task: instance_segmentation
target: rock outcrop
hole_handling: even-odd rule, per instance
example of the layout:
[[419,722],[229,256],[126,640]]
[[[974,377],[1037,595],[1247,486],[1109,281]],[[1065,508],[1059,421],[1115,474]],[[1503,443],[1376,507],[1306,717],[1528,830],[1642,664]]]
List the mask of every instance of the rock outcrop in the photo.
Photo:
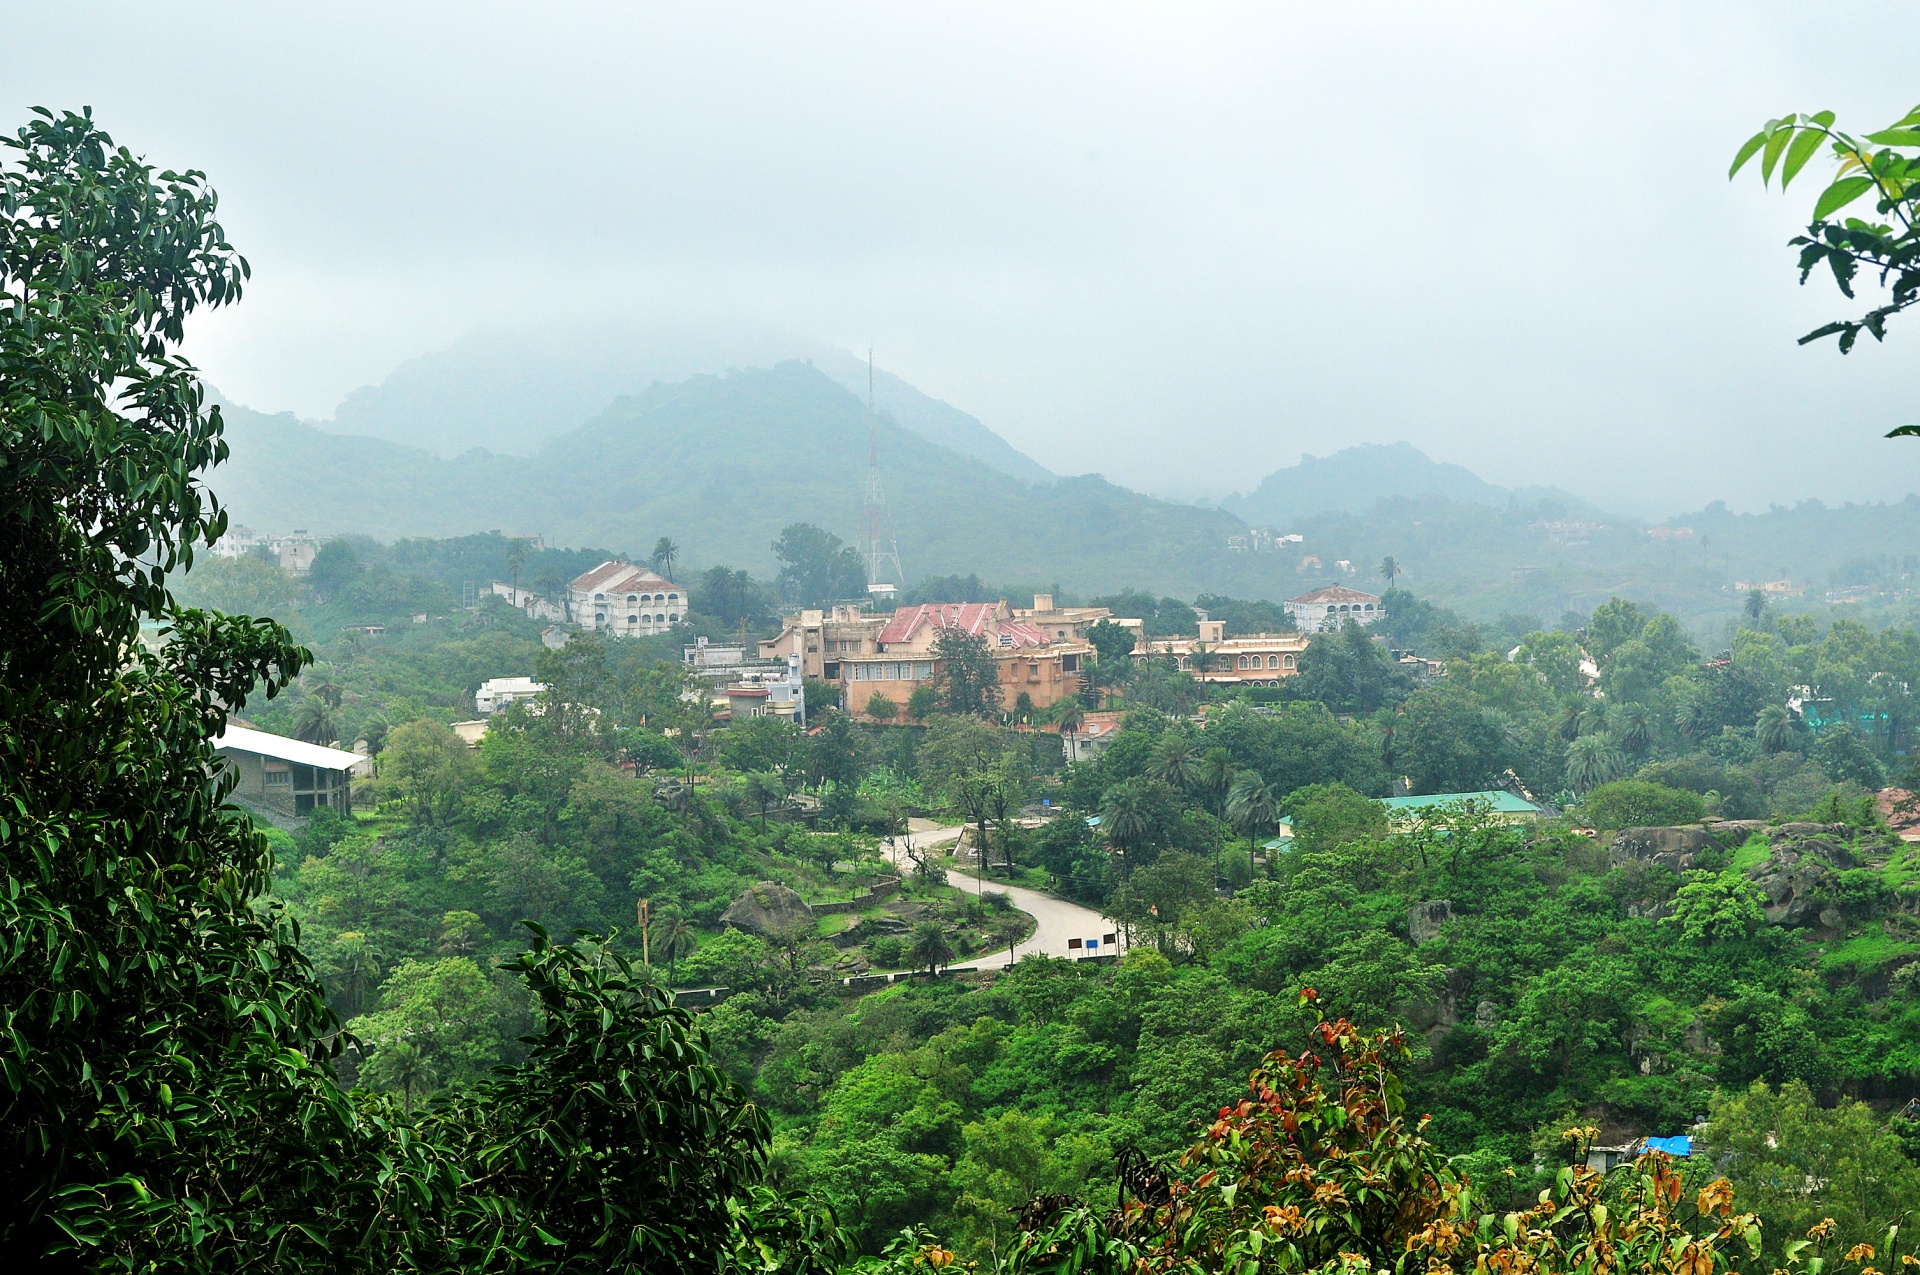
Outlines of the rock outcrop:
[[1454,918],[1450,900],[1441,899],[1412,904],[1408,911],[1408,926],[1410,941],[1417,946],[1436,938],[1444,926]]
[[815,912],[794,890],[776,883],[762,882],[749,887],[721,916],[723,924],[781,943],[793,942],[813,932],[816,924]]
[[1691,870],[1702,852],[1717,848],[1720,843],[1703,826],[1639,827],[1622,829],[1615,836],[1608,850],[1609,862],[1615,864],[1637,859],[1678,872]]

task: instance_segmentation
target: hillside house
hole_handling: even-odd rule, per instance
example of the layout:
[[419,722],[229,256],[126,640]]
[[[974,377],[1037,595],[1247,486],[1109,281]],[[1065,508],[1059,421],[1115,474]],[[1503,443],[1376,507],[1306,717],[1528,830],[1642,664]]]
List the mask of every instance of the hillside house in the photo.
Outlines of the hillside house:
[[238,776],[232,796],[247,805],[275,815],[302,817],[322,806],[345,812],[349,807],[351,774],[367,759],[359,754],[230,724],[212,743],[228,769]]
[[615,559],[601,564],[570,581],[568,593],[569,611],[574,623],[585,630],[622,636],[646,636],[664,633],[684,619],[686,611],[686,590],[649,569]]
[[784,661],[790,656],[800,657],[802,676],[816,680],[840,681],[842,658],[876,652],[876,639],[891,617],[872,613],[857,605],[840,605],[827,609],[805,609],[785,619],[780,634],[759,643],[758,652],[761,661]]
[[872,653],[842,654],[837,667],[845,705],[859,713],[877,690],[902,708],[917,687],[938,682],[941,662],[935,651],[941,633],[958,630],[983,639],[997,666],[1002,711],[1014,711],[1023,693],[1035,709],[1043,709],[1080,690],[1083,662],[1092,656],[1091,646],[1072,638],[1060,639],[1025,621],[1014,619],[1006,602],[929,604],[899,608],[874,635]]
[[1181,670],[1190,672],[1201,682],[1224,685],[1278,686],[1281,680],[1298,673],[1298,661],[1310,640],[1302,633],[1254,634],[1226,637],[1224,621],[1201,620],[1195,637],[1141,638],[1134,651],[1136,659],[1160,657],[1171,658]]
[[1114,618],[1110,609],[1103,607],[1068,607],[1056,606],[1053,594],[1035,594],[1033,608],[1013,608],[1010,613],[1013,619],[1031,625],[1057,640],[1084,641],[1091,629],[1101,621]]
[[505,677],[488,679],[474,693],[475,710],[482,715],[491,715],[505,710],[514,702],[533,699],[546,690],[546,686],[528,677]]
[[1439,813],[1444,806],[1463,804],[1490,815],[1498,822],[1513,824],[1526,823],[1547,813],[1544,808],[1513,793],[1502,791],[1482,791],[1467,793],[1434,794],[1381,799],[1381,804],[1386,808],[1389,822],[1397,831],[1413,826],[1424,816]]
[[1331,585],[1288,600],[1283,607],[1301,631],[1307,633],[1322,632],[1336,629],[1349,620],[1365,626],[1385,615],[1380,597],[1339,585]]

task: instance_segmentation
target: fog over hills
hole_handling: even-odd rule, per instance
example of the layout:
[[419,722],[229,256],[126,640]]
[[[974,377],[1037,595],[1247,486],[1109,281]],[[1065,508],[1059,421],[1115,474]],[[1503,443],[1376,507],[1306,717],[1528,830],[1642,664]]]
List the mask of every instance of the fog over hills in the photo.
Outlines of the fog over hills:
[[[1093,477],[1053,478],[966,413],[877,374],[879,462],[909,584],[931,574],[974,574],[1006,588],[1059,586],[1082,595],[1131,586],[1188,598],[1204,593],[1279,600],[1335,580],[1377,590],[1380,558],[1394,555],[1410,588],[1479,617],[1526,613],[1545,620],[1622,595],[1657,604],[1703,625],[1738,609],[1738,580],[1790,578],[1812,603],[1834,585],[1859,586],[1891,605],[1904,597],[1906,566],[1883,551],[1920,535],[1920,501],[1829,508],[1817,502],[1741,516],[1717,506],[1667,520],[1693,534],[1654,537],[1645,522],[1599,510],[1559,491],[1504,488],[1404,444],[1358,447],[1279,468],[1223,510],[1153,498]],[[266,530],[401,537],[540,532],[552,543],[643,554],[661,534],[680,541],[691,570],[722,563],[772,575],[771,542],[788,522],[813,521],[852,542],[858,538],[868,450],[864,362],[846,353],[654,384],[599,406],[571,427],[589,392],[558,377],[541,382],[489,368],[478,343],[445,360],[422,360],[324,428],[292,417],[228,407],[232,459],[213,479],[236,521]],[[475,448],[463,421],[493,421],[515,453]],[[447,453],[383,437],[335,433],[352,419],[401,436],[439,439]],[[1250,526],[1303,536],[1301,543],[1239,542]]]
[[[640,394],[653,385],[742,368],[769,367],[787,360],[805,360],[864,400],[869,387],[866,360],[842,348],[778,332],[737,326],[679,327],[651,329],[626,327],[473,333],[446,349],[408,361],[378,384],[351,391],[320,429],[405,444],[451,458],[477,447],[501,454],[531,455],[545,442],[585,423],[619,397]],[[920,391],[881,367],[872,378],[876,408],[913,433],[1028,482],[1047,482],[1056,477],[967,413]]]

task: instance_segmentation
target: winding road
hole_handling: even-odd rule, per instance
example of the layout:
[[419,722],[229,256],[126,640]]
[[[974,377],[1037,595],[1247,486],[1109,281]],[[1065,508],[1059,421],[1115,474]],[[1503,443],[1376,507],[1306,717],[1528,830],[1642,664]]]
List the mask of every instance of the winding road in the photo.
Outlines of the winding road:
[[[1032,953],[1071,959],[1125,951],[1124,938],[1115,924],[1094,910],[1027,887],[987,879],[984,888],[1007,895],[1016,908],[1034,918],[1036,925],[1032,935],[1013,949],[1013,959]],[[923,849],[952,844],[959,839],[963,828],[914,819],[906,836],[897,839],[893,853],[895,865],[904,873],[911,873],[913,864],[906,854],[907,848]],[[1009,963],[1006,951],[1000,949],[974,960],[946,966],[951,970],[998,969]],[[1117,947],[1109,945],[1109,935],[1120,941]],[[1069,947],[1070,940],[1078,940],[1078,945]],[[1090,939],[1099,946],[1088,948]]]

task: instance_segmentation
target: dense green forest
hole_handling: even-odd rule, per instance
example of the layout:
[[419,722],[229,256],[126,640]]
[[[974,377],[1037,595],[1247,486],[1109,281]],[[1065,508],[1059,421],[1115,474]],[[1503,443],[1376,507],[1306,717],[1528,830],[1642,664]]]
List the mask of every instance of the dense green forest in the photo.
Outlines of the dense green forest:
[[[1848,1120],[1895,1172],[1882,1193],[1816,1201],[1876,1225],[1914,1183],[1920,1128],[1887,1117],[1920,1090],[1920,859],[1890,832],[1873,794],[1908,765],[1920,634],[1750,608],[1725,650],[1700,650],[1674,617],[1617,599],[1552,630],[1515,618],[1480,625],[1396,587],[1378,642],[1357,628],[1317,638],[1288,684],[1226,697],[1155,661],[1104,671],[1094,700],[1126,711],[1124,731],[1097,762],[1065,767],[1054,733],[942,713],[884,728],[823,711],[810,735],[765,718],[729,725],[675,717],[677,648],[661,639],[539,647],[534,624],[496,604],[361,638],[346,626],[376,616],[396,577],[431,591],[507,542],[411,543],[406,567],[372,544],[346,586],[280,581],[322,661],[258,720],[297,730],[324,689],[343,740],[383,719],[379,772],[353,821],[322,817],[281,843],[276,890],[297,916],[333,1009],[363,1041],[343,1074],[418,1102],[515,1057],[528,1012],[497,963],[518,948],[517,920],[603,932],[637,961],[633,899],[650,899],[654,969],[672,985],[731,989],[700,1021],[722,1066],[772,1114],[775,1181],[830,1202],[859,1245],[874,1251],[905,1226],[925,1225],[980,1261],[1009,1245],[1015,1208],[1038,1192],[1111,1194],[1116,1151],[1178,1152],[1266,1052],[1303,1030],[1294,992],[1312,985],[1326,1013],[1412,1032],[1406,1094],[1455,1165],[1526,1200],[1550,1179],[1568,1125],[1593,1124],[1609,1139],[1706,1129],[1707,1146],[1792,1108],[1811,1146]],[[974,823],[983,784],[999,793],[986,840],[996,876],[1075,897],[1126,925],[1134,950],[1117,966],[1027,958],[1004,977],[954,975],[852,996],[846,976],[972,957],[1017,934],[1017,915],[941,858],[908,872],[899,895],[784,936],[750,935],[719,918],[756,881],[779,881],[813,904],[852,897],[899,870],[882,852],[910,816]],[[1564,814],[1512,828],[1465,807],[1392,829],[1373,797],[1517,787]],[[552,687],[547,712],[506,714],[471,751],[444,730],[480,677],[531,671]],[[1188,603],[1137,593],[1098,598],[1171,633],[1191,624]],[[1237,631],[1273,626],[1270,606],[1211,596],[1199,601]],[[1389,647],[1444,659],[1446,675],[1423,685],[1387,657]],[[262,572],[221,562],[205,588]],[[1265,848],[1284,817],[1295,835],[1283,851]],[[402,1068],[381,1041],[411,1040]],[[1816,1202],[1774,1202],[1783,1219]],[[697,613],[688,632],[726,627]]]
[[[1220,690],[1102,630],[1087,691],[1043,713],[1001,713],[952,673],[885,726],[857,720],[809,686],[809,725],[717,717],[665,639],[541,641],[540,626],[464,584],[494,576],[556,582],[599,556],[489,534],[450,542],[329,539],[300,580],[257,558],[208,559],[228,520],[200,479],[224,456],[223,419],[176,348],[189,315],[236,301],[248,279],[200,174],[159,171],[114,146],[87,115],[40,112],[13,140],[0,231],[0,519],[0,933],[0,1246],[43,1270],[784,1271],[985,1269],[1136,1271],[1715,1271],[1909,1265],[1920,1165],[1920,854],[1909,841],[1920,632],[1745,605],[1724,646],[1702,646],[1674,614],[1616,597],[1546,627],[1523,610],[1480,621],[1394,586],[1378,629],[1317,633],[1282,687]],[[235,718],[372,751],[351,807],[279,827],[236,807],[212,741]],[[698,571],[685,636],[763,631],[779,608],[840,594],[849,550],[822,528],[786,524],[773,580],[719,564]],[[1127,937],[1118,958],[999,960],[1026,932],[1014,887],[1072,898]],[[493,718],[476,746],[451,731],[481,678],[522,671],[546,689]],[[1594,1172],[1587,1155],[1637,1134],[1692,1135],[1691,1154]],[[1110,600],[1167,633],[1194,615],[1146,574]],[[1061,740],[1103,706],[1124,723],[1096,760],[1068,765]],[[1215,593],[1195,600],[1233,625],[1271,626],[1271,600]],[[1473,794],[1491,787],[1532,794],[1537,812],[1512,823]],[[1392,816],[1379,799],[1407,791],[1447,799]],[[949,671],[989,653],[942,637]]]

